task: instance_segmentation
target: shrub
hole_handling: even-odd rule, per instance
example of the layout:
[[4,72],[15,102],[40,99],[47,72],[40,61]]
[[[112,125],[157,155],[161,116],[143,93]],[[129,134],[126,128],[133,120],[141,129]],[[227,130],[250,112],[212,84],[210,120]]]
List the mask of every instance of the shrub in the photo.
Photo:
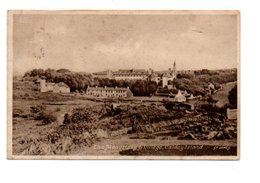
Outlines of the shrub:
[[49,124],[57,120],[56,116],[54,116],[52,112],[43,111],[45,112],[40,112],[37,118],[38,120],[42,120],[42,122],[44,125]]
[[235,108],[236,110],[237,106],[237,85],[236,85],[229,91],[228,100],[229,98],[230,108]]
[[55,110],[55,112],[60,112],[61,111],[60,107],[57,107]]
[[24,112],[22,109],[13,109],[13,117],[22,117]]
[[69,124],[71,122],[70,117],[68,113],[65,113],[63,123],[65,124]]
[[37,114],[38,113],[43,112],[46,108],[46,106],[42,105],[39,105],[35,106],[31,106],[30,109],[31,113]]
[[63,121],[64,125],[66,123],[89,123],[93,121],[94,117],[94,115],[92,111],[88,108],[77,108],[73,110],[71,116],[70,116],[66,113],[64,116],[64,123]]
[[201,107],[201,109],[210,113],[217,113],[221,114],[226,115],[226,106],[220,107],[209,104],[205,104],[201,105],[200,109]]

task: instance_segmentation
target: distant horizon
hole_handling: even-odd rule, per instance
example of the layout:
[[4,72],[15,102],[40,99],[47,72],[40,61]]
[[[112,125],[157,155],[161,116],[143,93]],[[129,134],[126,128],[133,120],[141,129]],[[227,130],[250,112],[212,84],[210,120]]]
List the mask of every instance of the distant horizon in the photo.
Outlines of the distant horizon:
[[[80,72],[84,73],[91,74],[98,72],[106,71],[106,70],[102,70],[94,72],[79,71],[75,71],[65,68],[57,68],[59,69],[49,68],[44,69],[42,68],[33,68],[33,69],[26,71],[25,72],[20,74],[18,73],[14,73],[13,76],[23,76],[25,73],[34,69],[41,69],[45,70],[50,69],[56,70],[56,71],[60,69],[66,69],[70,71],[70,72],[77,73],[82,73]],[[205,69],[212,71],[223,70],[233,70],[233,69],[237,70],[237,68],[233,67],[235,68],[230,68],[214,69],[209,69],[205,68],[197,69],[186,69],[178,70],[177,68],[177,74],[178,72],[179,71],[197,71]],[[107,69],[107,70],[116,71],[120,70],[120,69],[124,70],[139,69],[143,69],[141,68],[122,68],[115,70]],[[151,69],[154,71],[160,72],[161,71],[166,71],[170,68],[167,69],[161,70],[156,70],[152,68]],[[142,68],[147,71],[149,68],[147,69],[146,69]]]
[[14,74],[22,74],[34,68],[40,68],[44,69],[51,68],[55,69],[66,68],[75,72],[86,72],[90,73],[106,70],[117,70],[123,68],[127,68],[165,70],[172,67],[174,60],[177,65],[177,70],[194,70],[207,69],[211,70],[233,68],[238,67],[238,18],[236,15],[224,14],[177,14],[173,15],[167,14],[124,15],[110,14],[94,15],[96,14],[57,14],[53,13],[39,14],[15,14],[13,20],[13,70]]

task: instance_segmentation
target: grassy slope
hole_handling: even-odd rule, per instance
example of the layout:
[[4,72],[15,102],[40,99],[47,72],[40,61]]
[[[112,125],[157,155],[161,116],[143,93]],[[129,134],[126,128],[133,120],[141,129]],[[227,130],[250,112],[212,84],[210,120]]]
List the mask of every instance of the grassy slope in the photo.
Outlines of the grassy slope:
[[231,83],[223,84],[221,89],[219,89],[214,95],[213,93],[213,97],[212,95],[213,99],[218,100],[217,104],[215,104],[219,107],[225,106],[224,105],[229,103],[228,96],[230,90],[235,86],[236,82],[229,82]]

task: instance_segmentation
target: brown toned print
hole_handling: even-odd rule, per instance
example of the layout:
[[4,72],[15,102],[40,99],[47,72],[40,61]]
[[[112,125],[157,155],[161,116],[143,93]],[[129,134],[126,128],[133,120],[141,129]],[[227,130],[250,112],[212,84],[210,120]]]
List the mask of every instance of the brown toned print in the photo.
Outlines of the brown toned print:
[[239,123],[239,105],[240,16],[239,11],[8,11],[8,159],[15,159],[239,159],[240,128]]

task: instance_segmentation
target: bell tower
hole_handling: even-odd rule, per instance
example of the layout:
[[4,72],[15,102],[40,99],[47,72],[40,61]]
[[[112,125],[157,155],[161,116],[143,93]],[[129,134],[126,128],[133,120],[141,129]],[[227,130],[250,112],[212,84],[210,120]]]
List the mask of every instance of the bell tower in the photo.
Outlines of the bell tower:
[[177,77],[176,66],[176,62],[174,61],[173,67],[173,71],[172,75],[175,79]]

